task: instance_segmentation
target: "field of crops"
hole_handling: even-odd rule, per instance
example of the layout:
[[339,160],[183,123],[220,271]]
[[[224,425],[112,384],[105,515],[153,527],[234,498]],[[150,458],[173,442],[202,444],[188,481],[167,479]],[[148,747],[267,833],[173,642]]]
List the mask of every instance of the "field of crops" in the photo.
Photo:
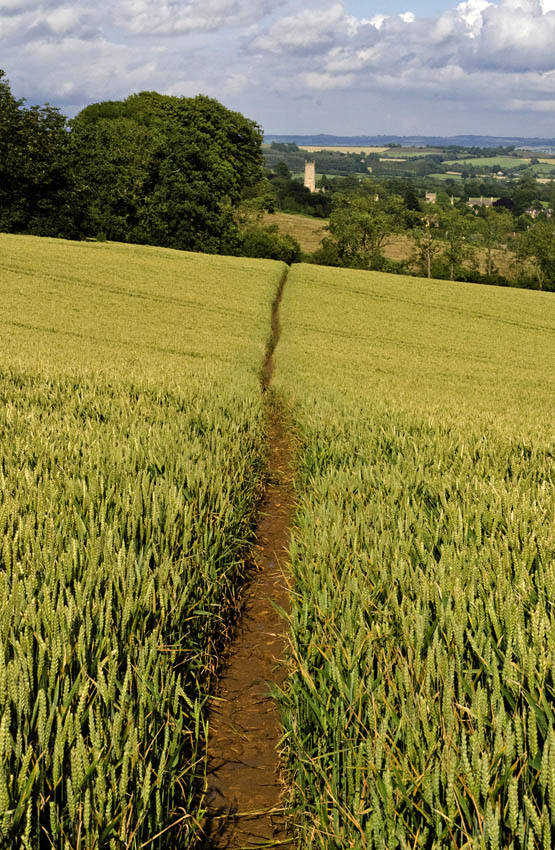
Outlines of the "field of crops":
[[550,162],[542,161],[538,164],[532,165],[531,168],[535,174],[541,176],[541,175],[555,177],[555,161],[551,160]]
[[433,173],[427,176],[436,180],[444,181],[449,180],[462,181],[462,175],[459,173]]
[[497,165],[502,169],[509,170],[518,166],[529,164],[530,160],[518,157],[505,156],[480,157],[473,157],[466,159],[461,159],[448,161],[444,161],[443,165],[450,165],[460,167],[465,167],[469,166],[478,167],[491,167]]
[[409,147],[401,147],[387,150],[384,155],[385,158],[399,159],[399,161],[403,160],[421,158],[441,154],[444,152],[438,148],[424,148],[420,149]]
[[277,263],[203,256],[127,245],[90,244],[0,235],[0,445],[0,845],[15,848],[186,848],[198,833],[199,795],[203,779],[208,684],[220,640],[232,616],[263,473],[264,431],[259,376],[269,331],[270,307],[284,267]]
[[328,234],[325,228],[328,226],[328,220],[315,218],[305,215],[281,212],[267,213],[263,215],[263,222],[265,226],[277,225],[280,233],[287,233],[293,236],[300,244],[302,251],[307,253],[311,253],[318,249],[321,245],[322,238]]
[[299,149],[311,153],[323,151],[324,152],[354,153],[370,154],[375,153],[382,153],[387,150],[387,148],[378,146],[359,146],[355,145],[349,146],[334,145],[329,146],[301,145]]
[[299,439],[299,506],[291,553],[295,580],[291,673],[282,698],[287,760],[300,848],[332,848],[529,850],[555,846],[555,479],[553,417],[555,390],[555,301],[547,294],[297,265],[290,275],[282,307],[282,336],[277,352],[275,385],[290,403]]

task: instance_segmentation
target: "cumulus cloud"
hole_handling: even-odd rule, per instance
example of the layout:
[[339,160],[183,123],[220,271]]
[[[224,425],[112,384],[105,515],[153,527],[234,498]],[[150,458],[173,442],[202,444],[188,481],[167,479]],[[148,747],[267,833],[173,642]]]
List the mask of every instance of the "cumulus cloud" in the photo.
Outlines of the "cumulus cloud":
[[7,9],[0,5],[0,35],[5,43],[27,43],[31,41],[49,41],[71,36],[85,40],[99,37],[101,33],[100,22],[98,11],[77,4],[56,2],[45,3],[23,2],[16,7],[9,4]]
[[0,0],[0,34],[4,37],[14,37],[33,38],[37,36],[83,34],[85,30],[90,31],[93,24],[98,37],[104,31],[118,29],[131,36],[170,37],[198,31],[215,31],[230,27],[237,28],[258,22],[261,18],[285,5],[286,0],[160,0],[121,0],[117,4],[107,0],[71,2],[60,0]]
[[29,11],[55,7],[59,4],[59,0],[1,0],[0,5],[0,19],[13,14],[18,15]]
[[471,61],[479,67],[516,71],[547,71],[555,67],[554,47],[555,43],[555,11],[544,11],[539,0],[505,0],[499,7],[491,6],[484,10],[481,29]]
[[354,18],[345,14],[343,5],[338,2],[326,8],[318,10],[312,9],[305,9],[277,20],[267,32],[254,39],[251,45],[252,49],[279,53],[285,51],[291,51],[305,53],[315,50],[319,51],[332,48],[339,41],[347,39],[356,33],[357,24]]
[[[188,95],[200,91],[216,96],[267,124],[268,116],[289,115],[289,125],[300,120],[298,101],[313,117],[310,130],[383,132],[384,126],[375,126],[375,116],[391,115],[391,130],[400,129],[412,120],[415,132],[422,114],[437,114],[438,132],[450,109],[471,132],[476,114],[492,116],[487,132],[494,130],[495,115],[506,125],[512,110],[520,122],[526,113],[536,128],[552,119],[555,90],[555,0],[445,0],[445,11],[426,18],[411,9],[411,0],[402,14],[389,14],[386,1],[368,18],[350,14],[347,0],[118,0],[0,0],[0,35],[3,45],[1,62],[20,96],[81,105],[90,100],[117,97],[145,88]],[[323,120],[321,106],[324,99],[329,108]]]
[[231,26],[238,27],[250,24],[285,4],[285,0],[190,0],[186,2],[179,0],[124,0],[116,6],[114,15],[116,22],[131,33],[141,35],[173,36],[196,31],[209,31]]
[[313,13],[301,12],[277,20],[253,43],[255,48],[273,55],[289,55],[293,61],[291,69],[309,89],[345,89],[346,85],[368,90],[378,88],[391,94],[396,89],[397,97],[407,93],[434,91],[438,97],[476,97],[483,101],[494,93],[508,103],[516,101],[536,104],[533,111],[548,111],[541,104],[550,101],[538,95],[552,92],[549,73],[555,70],[555,0],[501,0],[495,3],[488,0],[466,0],[430,19],[420,18],[411,12],[400,15],[380,15],[370,20],[352,20],[341,3],[335,3],[318,16]]

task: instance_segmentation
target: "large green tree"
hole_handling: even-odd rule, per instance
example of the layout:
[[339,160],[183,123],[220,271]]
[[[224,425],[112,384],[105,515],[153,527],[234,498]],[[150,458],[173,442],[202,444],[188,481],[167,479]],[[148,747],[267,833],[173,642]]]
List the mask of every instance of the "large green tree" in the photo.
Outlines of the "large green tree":
[[526,259],[532,262],[538,283],[538,288],[542,290],[555,291],[555,221],[551,218],[537,220],[528,230],[520,235],[517,244],[517,256],[521,259]]
[[68,152],[68,135],[65,117],[55,108],[48,105],[25,107],[24,100],[14,98],[4,72],[0,69],[0,230],[11,232],[26,232],[38,235],[63,236],[77,236],[80,231],[79,217],[80,199],[70,166]]
[[383,262],[382,249],[391,235],[402,228],[406,211],[403,201],[398,195],[388,195],[382,187],[366,182],[363,190],[356,193],[335,195],[333,208],[329,222],[329,229],[337,245],[338,254],[344,265],[369,269],[380,268]]
[[474,259],[474,249],[471,243],[475,225],[474,217],[463,213],[455,208],[442,210],[439,217],[439,224],[442,238],[444,245],[442,255],[447,265],[450,280],[454,280],[457,269],[461,269],[464,262]]
[[240,202],[242,190],[260,180],[262,175],[261,130],[255,123],[208,97],[180,98],[143,91],[122,101],[94,104],[85,108],[72,122],[71,145],[76,170],[88,193],[89,205],[88,229],[92,233],[123,241],[152,243],[175,248],[225,253],[233,251],[238,243],[234,210]]
[[506,210],[502,208],[490,208],[481,208],[475,221],[475,225],[480,245],[485,250],[485,257],[486,273],[489,277],[494,272],[493,254],[494,249],[504,246],[507,242],[508,234],[512,232],[514,228],[514,223],[512,215]]

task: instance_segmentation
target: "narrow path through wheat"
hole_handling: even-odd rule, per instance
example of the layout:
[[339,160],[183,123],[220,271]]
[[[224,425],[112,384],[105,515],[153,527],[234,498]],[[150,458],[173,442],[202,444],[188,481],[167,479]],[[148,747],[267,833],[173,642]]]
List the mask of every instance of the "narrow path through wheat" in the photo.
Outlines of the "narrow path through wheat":
[[206,802],[209,812],[206,824],[206,847],[230,850],[242,848],[275,847],[289,844],[284,817],[277,750],[281,731],[276,705],[270,695],[269,682],[281,683],[285,674],[282,661],[286,644],[287,623],[277,609],[289,610],[289,587],[284,570],[294,506],[292,441],[278,403],[269,391],[272,377],[274,351],[279,339],[279,307],[287,276],[285,272],[275,299],[272,312],[271,337],[262,374],[262,388],[266,395],[266,410],[268,430],[268,484],[256,531],[255,558],[257,572],[245,593],[244,614],[235,640],[230,649],[229,662],[219,683],[218,698],[211,716]]

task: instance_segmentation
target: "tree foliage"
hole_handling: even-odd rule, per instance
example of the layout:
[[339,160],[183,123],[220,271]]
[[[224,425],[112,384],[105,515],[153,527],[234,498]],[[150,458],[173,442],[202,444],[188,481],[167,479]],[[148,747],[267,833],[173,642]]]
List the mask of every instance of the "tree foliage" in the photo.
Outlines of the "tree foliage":
[[0,69],[0,230],[8,232],[25,232],[37,235],[60,236],[77,236],[80,230],[79,198],[69,165],[67,124],[64,116],[55,108],[48,105],[25,107],[24,100],[14,98],[4,72]]
[[414,241],[414,247],[413,262],[420,273],[428,278],[432,277],[432,264],[434,259],[442,250],[442,244],[440,240],[440,235],[438,217],[431,215],[423,215],[419,225],[413,229],[412,234]]
[[255,123],[208,97],[182,98],[144,92],[123,100],[91,104],[69,123],[59,111],[51,106],[25,108],[23,101],[14,99],[4,74],[0,70],[0,230],[70,237],[88,236],[201,251],[234,253],[238,246],[238,230],[233,213],[246,187],[262,179],[261,130]]
[[259,224],[251,223],[241,233],[239,239],[239,252],[242,256],[280,260],[290,264],[300,261],[301,256],[301,250],[298,242],[291,234],[279,233],[277,225],[265,227]]
[[473,217],[464,214],[454,208],[440,212],[439,223],[444,246],[442,255],[448,267],[450,281],[454,280],[457,268],[462,265],[465,260],[473,259],[474,249],[470,241],[474,224]]
[[361,268],[380,268],[383,262],[382,249],[389,236],[401,228],[405,208],[402,199],[396,195],[383,196],[383,189],[367,183],[365,191],[355,194],[341,194],[336,196],[329,222],[329,229],[337,245],[338,253],[345,265]]
[[526,232],[520,234],[517,246],[517,256],[522,259],[532,261],[538,283],[538,288],[550,291],[555,291],[555,221],[551,219],[537,220]]
[[182,98],[144,92],[118,102],[107,102],[86,107],[72,122],[71,147],[76,170],[87,189],[89,201],[88,230],[119,241],[145,242],[176,248],[214,252],[232,252],[237,242],[237,229],[232,211],[240,202],[243,188],[261,180],[261,132],[256,124],[208,97]]
[[480,244],[485,251],[486,259],[486,275],[490,276],[494,273],[493,250],[506,243],[508,234],[513,230],[513,217],[508,211],[502,208],[490,208],[481,208],[475,224]]

